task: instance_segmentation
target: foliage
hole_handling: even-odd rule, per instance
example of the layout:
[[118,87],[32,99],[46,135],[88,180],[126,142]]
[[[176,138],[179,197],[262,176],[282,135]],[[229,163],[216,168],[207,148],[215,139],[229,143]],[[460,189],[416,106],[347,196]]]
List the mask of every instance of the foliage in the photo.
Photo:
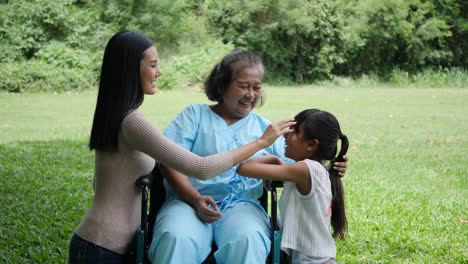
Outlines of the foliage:
[[446,0],[444,1],[434,1],[434,5],[437,12],[437,16],[442,17],[447,23],[450,26],[451,36],[447,41],[447,45],[453,54],[450,66],[461,67],[467,67],[468,63],[468,15],[468,1],[462,0]]
[[99,21],[99,14],[92,8],[78,8],[73,5],[73,1],[33,0],[35,1],[13,1],[0,5],[1,10],[0,17],[0,35],[2,39],[0,43],[0,71],[2,75],[0,82],[0,90],[13,92],[36,91],[53,91],[57,92],[88,89],[94,87],[99,73],[100,59],[104,48],[104,44],[113,32],[113,27]]
[[188,9],[188,0],[149,0],[146,10],[150,11],[134,17],[133,23],[140,25],[140,28],[146,32],[148,32],[150,37],[155,40],[156,44],[164,49],[177,47],[181,38],[189,31],[189,26],[186,19],[191,16],[191,14]]
[[72,69],[84,70],[88,69],[94,72],[99,72],[99,67],[101,56],[102,58],[101,52],[92,52],[88,50],[78,49],[74,49],[62,42],[52,41],[43,46],[43,48],[36,53],[35,57],[39,60],[51,65],[58,67],[62,67]]
[[373,0],[348,1],[347,14],[346,20],[350,22],[345,26],[350,42],[346,43],[348,50],[345,63],[334,72],[356,75],[373,72],[385,78],[393,69],[397,68],[414,73],[425,68],[432,67],[436,68],[450,66],[453,59],[453,53],[447,44],[452,34],[452,28],[447,18],[439,15],[441,11],[435,6],[435,1],[415,0],[410,1],[396,0],[383,1]]
[[116,1],[105,1],[102,10],[103,19],[110,22],[112,21],[121,28],[126,28],[144,32],[152,39],[154,40],[158,48],[165,50],[177,48],[179,43],[192,28],[188,21],[193,15],[190,11],[190,1],[186,0],[118,0]]
[[343,21],[339,6],[336,2],[324,1],[293,0],[281,1],[251,1],[237,0],[233,1],[211,0],[206,3],[206,13],[212,29],[217,31],[225,42],[232,42],[236,47],[251,50],[259,54],[263,58],[269,72],[268,79],[290,78],[297,82],[309,82],[330,77],[334,64],[343,62],[342,53],[343,38],[342,33]]
[[355,75],[374,73],[385,78],[395,69],[401,69],[412,74],[427,68],[436,69],[457,66],[466,67],[466,49],[468,24],[466,17],[460,15],[467,10],[468,4],[457,0],[441,1],[413,0],[409,1],[397,0],[382,1],[372,0],[314,1],[310,0],[260,1],[251,2],[242,0],[231,1],[217,0],[206,0],[206,13],[211,27],[226,41],[232,42],[235,46],[255,51],[264,58],[268,69],[276,77],[283,75],[297,82],[309,82],[329,78],[333,75]]
[[7,4],[2,5],[2,11],[0,17],[0,35],[2,39],[1,50],[1,61],[13,61],[21,57],[28,59],[33,57],[36,52],[46,43],[52,39],[63,39],[67,34],[69,23],[68,19],[70,10],[66,7],[71,4],[71,1],[40,1],[36,0],[31,2],[21,1],[13,1]]
[[397,69],[394,70],[384,78],[375,74],[363,74],[355,78],[335,76],[329,81],[320,82],[321,85],[330,86],[350,87],[383,88],[411,87],[420,88],[468,88],[468,74],[464,69],[455,68],[447,69],[436,70],[426,69],[417,73],[413,74]]
[[88,90],[97,87],[97,78],[96,74],[88,69],[83,69],[77,68],[73,69],[50,64],[42,60],[31,60],[27,61],[14,63],[4,63],[0,64],[0,71],[2,74],[2,78],[0,78],[0,91],[15,92],[56,92],[73,91]]
[[15,61],[19,59],[30,59],[34,57],[38,51],[52,41],[65,43],[65,45],[78,49],[85,49],[98,50],[102,49],[103,34],[107,40],[108,31],[114,31],[103,23],[99,21],[99,15],[92,9],[78,9],[72,5],[72,0],[59,1],[47,0],[35,0],[33,1],[12,1],[7,4],[0,5],[2,11],[0,14],[0,35],[3,40],[0,45],[1,54],[0,61]]
[[423,88],[446,88],[450,87],[455,88],[468,88],[468,74],[464,71],[457,68],[447,69],[448,68],[436,71],[430,69],[426,69],[417,73],[411,75],[405,72],[398,70],[393,71],[390,78],[388,82],[392,85],[395,86],[422,87]]
[[162,62],[161,68],[162,66],[164,73],[163,78],[157,79],[161,89],[171,89],[178,86],[190,86],[198,83],[202,83],[213,66],[221,60],[223,56],[234,49],[232,45],[227,44],[223,44],[219,42],[215,42],[208,44],[208,43],[199,48],[195,51],[193,53],[187,54],[176,55],[170,58],[167,63]]
[[[200,81],[204,72],[209,70],[220,55],[219,51],[228,49],[221,42],[235,49],[246,49],[254,51],[262,57],[267,69],[266,79],[270,82],[281,83],[309,83],[343,77],[378,76],[378,80],[391,81],[396,70],[408,73],[411,79],[429,70],[442,71],[453,68],[467,69],[468,63],[468,2],[461,0],[384,0],[260,0],[256,1],[238,0],[102,0],[98,1],[86,0],[17,0],[13,1],[0,1],[0,63],[17,69],[30,59],[34,65],[39,61],[53,65],[58,71],[47,76],[58,76],[68,69],[91,71],[92,76],[88,83],[93,83],[99,73],[100,59],[108,39],[116,32],[125,28],[143,32],[154,40],[162,60],[167,62],[164,66],[166,73],[159,81],[164,89]],[[36,73],[25,73],[16,84],[13,78],[7,82],[14,87],[1,89],[11,91],[39,91],[35,87],[17,89],[24,86],[23,79],[35,79]],[[53,86],[56,91],[65,91],[71,88]],[[80,83],[84,80],[69,80],[73,83]],[[68,76],[72,78],[85,75],[77,74]],[[194,74],[187,77],[187,72]]]

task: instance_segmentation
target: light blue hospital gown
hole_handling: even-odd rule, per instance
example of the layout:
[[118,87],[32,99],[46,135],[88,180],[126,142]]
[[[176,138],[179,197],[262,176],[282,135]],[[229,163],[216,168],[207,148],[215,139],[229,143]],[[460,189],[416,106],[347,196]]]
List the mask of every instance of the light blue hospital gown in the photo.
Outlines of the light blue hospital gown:
[[[151,260],[155,263],[201,263],[211,251],[212,242],[215,241],[218,247],[215,257],[218,263],[264,263],[270,249],[270,229],[268,217],[257,200],[263,192],[262,181],[239,176],[236,172],[237,165],[228,171],[209,180],[203,181],[190,177],[191,184],[202,194],[211,196],[216,202],[223,214],[222,218],[212,224],[204,223],[198,218],[194,209],[180,199],[166,181],[167,200],[158,216],[154,231],[154,237],[149,254]],[[234,149],[259,138],[271,122],[252,111],[248,116],[228,126],[224,120],[210,109],[207,104],[195,104],[187,107],[171,122],[163,133],[176,143],[201,156],[205,156]],[[283,158],[287,162],[291,162],[284,157],[284,140],[282,136],[271,146],[256,153],[254,157],[272,154]]]

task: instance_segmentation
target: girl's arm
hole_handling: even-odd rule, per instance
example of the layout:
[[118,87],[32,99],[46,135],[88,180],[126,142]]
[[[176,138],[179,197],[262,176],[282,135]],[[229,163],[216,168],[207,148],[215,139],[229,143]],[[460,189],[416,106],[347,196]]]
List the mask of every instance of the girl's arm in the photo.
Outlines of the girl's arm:
[[277,156],[269,154],[266,155],[245,161],[244,163],[251,163],[268,164],[277,165],[281,165],[285,164],[283,160]]
[[282,162],[277,156],[268,155],[263,157],[246,161],[242,163],[238,166],[237,172],[242,175],[248,177],[261,179],[276,180],[294,182],[301,193],[306,194],[310,192],[311,186],[311,178],[306,164],[302,162],[297,162],[290,164],[281,164]]

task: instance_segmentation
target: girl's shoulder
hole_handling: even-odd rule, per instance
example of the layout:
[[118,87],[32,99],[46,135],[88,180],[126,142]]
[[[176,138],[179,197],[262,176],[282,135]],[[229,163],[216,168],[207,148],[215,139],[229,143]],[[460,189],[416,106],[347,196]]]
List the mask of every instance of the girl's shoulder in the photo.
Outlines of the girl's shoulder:
[[328,171],[326,167],[319,162],[312,160],[305,159],[304,161],[306,164],[308,168],[312,183],[312,191],[310,192],[317,192],[323,195],[329,199],[331,199],[332,195],[331,188],[331,184]]
[[319,162],[313,160],[307,159],[306,159],[301,162],[304,162],[307,166],[309,170],[310,177],[312,178],[312,182],[317,182],[327,184],[329,181],[329,173],[327,169],[324,165]]
[[309,170],[328,174],[328,171],[323,164],[314,160],[306,159],[301,162],[307,163],[306,164],[309,169]]

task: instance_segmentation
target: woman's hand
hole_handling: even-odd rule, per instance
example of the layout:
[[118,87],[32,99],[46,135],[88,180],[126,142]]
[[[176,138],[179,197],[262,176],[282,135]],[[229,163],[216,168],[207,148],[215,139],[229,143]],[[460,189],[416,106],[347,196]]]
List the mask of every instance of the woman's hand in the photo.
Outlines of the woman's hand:
[[296,122],[292,119],[286,119],[288,120],[284,120],[273,123],[269,125],[263,135],[260,137],[259,141],[264,147],[268,147],[269,146],[281,136],[294,130],[290,128],[296,124]]
[[335,162],[333,165],[333,169],[339,173],[337,174],[341,177],[345,176],[347,168],[347,165],[348,159],[346,155],[344,156],[343,157],[343,161],[341,162]]
[[201,195],[198,199],[194,204],[198,216],[202,221],[207,223],[211,223],[217,220],[222,217],[222,215],[219,211],[219,209],[215,201],[209,196]]

